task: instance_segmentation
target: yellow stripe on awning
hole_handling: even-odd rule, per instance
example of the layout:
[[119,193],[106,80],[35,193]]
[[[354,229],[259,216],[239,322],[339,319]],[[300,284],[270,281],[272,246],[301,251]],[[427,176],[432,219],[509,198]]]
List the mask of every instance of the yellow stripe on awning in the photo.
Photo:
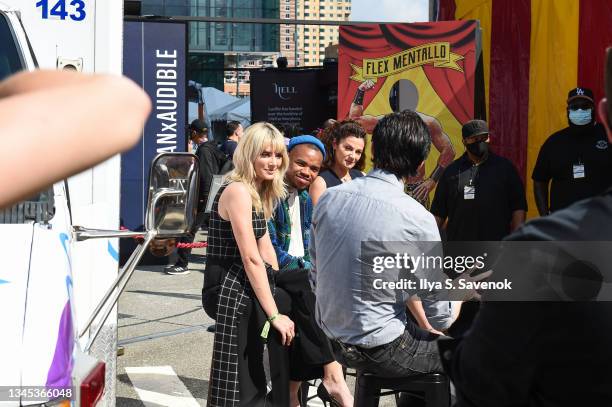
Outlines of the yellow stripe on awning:
[[580,2],[575,0],[531,0],[531,22],[529,110],[527,165],[527,194],[529,209],[528,217],[538,216],[535,204],[531,176],[541,145],[552,133],[567,126],[566,101],[568,91],[576,86],[578,69],[579,7]]
[[456,0],[455,19],[468,20],[479,20],[482,36],[482,45],[484,72],[484,77],[485,95],[487,118],[489,118],[489,94],[491,37],[492,0]]

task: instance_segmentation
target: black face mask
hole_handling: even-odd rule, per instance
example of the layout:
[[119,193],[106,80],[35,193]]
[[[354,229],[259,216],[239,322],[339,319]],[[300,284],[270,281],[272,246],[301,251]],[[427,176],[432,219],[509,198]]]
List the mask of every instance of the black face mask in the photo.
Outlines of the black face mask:
[[481,141],[470,144],[465,145],[467,151],[468,151],[472,154],[478,158],[482,158],[487,156],[489,151],[489,146],[487,142],[485,141]]

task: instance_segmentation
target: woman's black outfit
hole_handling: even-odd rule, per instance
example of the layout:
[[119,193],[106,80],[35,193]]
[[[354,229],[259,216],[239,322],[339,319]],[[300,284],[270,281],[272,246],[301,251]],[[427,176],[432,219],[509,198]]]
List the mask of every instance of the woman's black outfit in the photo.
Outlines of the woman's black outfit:
[[[326,183],[327,188],[330,188],[339,185],[343,183],[341,179],[330,169],[326,169],[318,175],[323,178]],[[354,179],[364,176],[362,172],[354,168],[349,170],[349,174],[353,180]]]
[[[249,283],[230,222],[220,218],[218,210],[218,201],[226,186],[222,186],[219,190],[212,207],[208,235],[207,260],[206,275],[224,275],[219,294],[216,315],[216,327],[214,340],[208,399],[208,406],[213,407],[246,406],[286,406],[289,402],[288,377],[288,350],[280,344],[280,334],[271,326],[268,338],[272,386],[271,399],[266,400],[266,380],[263,365],[263,341],[260,336],[266,317]],[[252,209],[252,224],[254,235],[257,240],[265,235],[267,228],[265,218]],[[271,288],[274,294],[274,272],[268,264],[266,268]],[[280,313],[286,313],[278,302],[287,303],[288,299],[278,298],[277,305]]]

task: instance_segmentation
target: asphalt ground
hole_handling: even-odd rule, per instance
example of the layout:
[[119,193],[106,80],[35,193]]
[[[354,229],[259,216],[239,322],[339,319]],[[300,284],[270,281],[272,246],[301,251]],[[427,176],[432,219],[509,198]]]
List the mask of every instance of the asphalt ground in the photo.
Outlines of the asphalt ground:
[[[206,330],[215,324],[204,312],[201,305],[201,290],[203,283],[205,264],[205,249],[193,249],[189,268],[191,272],[185,275],[168,275],[163,272],[163,266],[150,266],[137,268],[119,301],[118,316],[118,344],[123,354],[117,358],[117,372],[116,405],[129,407],[188,406],[206,406],[207,393],[214,334]],[[380,406],[395,406],[394,397],[388,396],[381,399]],[[314,399],[308,403],[308,407],[321,406],[320,400]],[[354,390],[354,378],[349,376],[347,380],[350,390]],[[204,241],[205,235],[199,234],[196,241]]]

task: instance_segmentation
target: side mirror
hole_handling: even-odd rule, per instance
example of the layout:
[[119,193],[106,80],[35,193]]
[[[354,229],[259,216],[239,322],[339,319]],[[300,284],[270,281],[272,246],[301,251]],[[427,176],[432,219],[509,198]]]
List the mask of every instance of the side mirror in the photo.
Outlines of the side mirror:
[[156,238],[178,237],[188,232],[191,228],[196,219],[197,211],[199,180],[199,168],[198,159],[195,155],[188,153],[162,153],[155,157],[151,165],[149,179],[149,187],[147,211],[145,217],[145,227],[147,232],[156,231]]

